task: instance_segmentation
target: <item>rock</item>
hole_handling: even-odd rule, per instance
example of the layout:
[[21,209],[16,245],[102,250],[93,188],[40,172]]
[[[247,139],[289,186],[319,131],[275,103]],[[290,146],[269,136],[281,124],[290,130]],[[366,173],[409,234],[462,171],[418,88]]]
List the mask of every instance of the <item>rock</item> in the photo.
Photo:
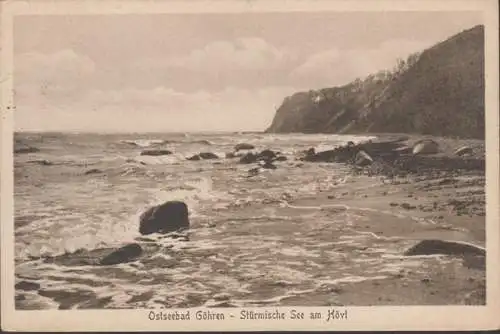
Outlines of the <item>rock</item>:
[[209,152],[203,152],[199,154],[200,157],[205,160],[213,159],[217,159],[219,158],[216,154]]
[[283,161],[287,161],[288,160],[286,156],[278,156],[273,160],[281,162]]
[[408,203],[403,203],[399,206],[402,207],[404,209],[409,210],[416,209],[416,206],[411,205]]
[[91,170],[87,170],[84,174],[84,175],[99,174],[104,172],[98,169],[89,169]]
[[439,144],[435,141],[431,139],[426,139],[418,141],[414,144],[412,153],[415,155],[420,154],[435,154],[439,152]]
[[262,159],[265,160],[270,161],[276,157],[276,153],[274,151],[267,149],[265,150],[264,150],[258,154],[258,159]]
[[239,162],[243,164],[247,164],[254,163],[256,162],[258,158],[255,154],[250,152],[241,157]]
[[457,149],[454,153],[455,155],[460,156],[469,155],[473,153],[473,149],[471,147],[467,146],[463,146],[463,147]]
[[238,156],[233,152],[229,152],[225,154],[225,157],[229,159],[235,158]]
[[28,161],[28,163],[32,163],[35,164],[47,166],[53,165],[53,163],[48,160],[44,159],[40,159],[42,160],[34,160]]
[[187,158],[187,160],[193,161],[197,161],[201,160],[201,159],[200,155],[196,154],[197,155],[194,155],[190,157]]
[[25,145],[16,144],[15,148],[14,149],[14,153],[18,154],[35,153],[39,152],[40,151],[38,148]]
[[231,295],[227,293],[219,293],[213,296],[213,298],[214,300],[219,301],[229,300],[231,297]]
[[372,162],[373,164],[373,159],[364,151],[359,151],[356,156],[355,159],[355,164],[359,166],[366,166],[371,164]]
[[276,167],[272,162],[268,161],[266,161],[262,166],[262,168],[267,169],[277,169],[277,165]]
[[129,262],[134,260],[141,255],[143,251],[141,246],[135,243],[133,244],[129,244],[118,249],[114,251],[100,260],[100,265],[111,265]]
[[139,232],[143,235],[155,233],[164,233],[162,234],[183,230],[189,228],[188,207],[184,202],[178,201],[170,201],[149,209],[140,216],[140,227]]
[[452,241],[438,240],[431,240],[423,240],[418,243],[406,251],[404,255],[408,256],[423,255],[441,254],[448,255],[459,255],[463,256],[468,255],[478,255],[485,256],[485,249],[481,247],[471,244],[463,242]]
[[143,156],[157,156],[168,155],[172,154],[172,152],[168,150],[143,150],[140,155]]
[[250,150],[255,149],[255,146],[251,144],[245,143],[242,143],[235,145],[234,149],[235,151],[244,150]]
[[16,284],[15,287],[16,290],[31,291],[38,290],[40,289],[40,285],[39,283],[26,281],[23,280]]

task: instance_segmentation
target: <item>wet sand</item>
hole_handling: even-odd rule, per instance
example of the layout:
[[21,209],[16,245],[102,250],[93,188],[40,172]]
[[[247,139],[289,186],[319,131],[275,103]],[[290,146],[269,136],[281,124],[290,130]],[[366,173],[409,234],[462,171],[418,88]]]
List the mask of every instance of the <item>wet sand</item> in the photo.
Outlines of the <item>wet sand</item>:
[[[394,242],[401,240],[410,240],[416,243],[422,240],[431,239],[466,242],[485,247],[485,172],[479,167],[457,169],[455,150],[466,145],[474,148],[474,153],[465,159],[484,162],[484,142],[477,140],[463,140],[447,138],[432,138],[440,144],[439,154],[412,157],[416,164],[398,165],[402,158],[388,158],[382,163],[390,167],[374,170],[374,166],[353,169],[353,176],[348,183],[341,185],[333,191],[324,192],[315,197],[292,202],[295,207],[320,207],[324,210],[344,208],[359,212],[370,224],[352,226],[359,233],[371,234],[375,238],[393,238]],[[402,269],[383,279],[339,284],[335,290],[338,303],[344,305],[404,305],[485,304],[485,257],[468,255],[460,256],[443,255],[439,258],[446,260],[425,261],[425,265],[414,270]],[[389,141],[402,137],[398,135],[378,135],[377,142]],[[402,135],[409,138],[402,143],[410,145],[423,137]],[[431,161],[428,168],[414,169],[416,165],[424,165]],[[437,159],[441,162],[433,165]]]

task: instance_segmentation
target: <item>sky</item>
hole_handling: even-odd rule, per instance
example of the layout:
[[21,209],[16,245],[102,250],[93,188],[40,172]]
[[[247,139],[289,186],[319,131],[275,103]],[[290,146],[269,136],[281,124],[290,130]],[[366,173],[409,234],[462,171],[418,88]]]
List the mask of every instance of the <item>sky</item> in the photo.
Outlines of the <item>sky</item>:
[[285,97],[299,91],[342,85],[380,70],[392,68],[398,59],[431,46],[461,31],[482,23],[481,12],[286,12],[280,13],[162,14],[113,15],[17,16],[14,22],[14,89],[16,109],[14,118],[16,131],[97,131],[101,132],[194,131],[262,131],[270,124],[277,109]]

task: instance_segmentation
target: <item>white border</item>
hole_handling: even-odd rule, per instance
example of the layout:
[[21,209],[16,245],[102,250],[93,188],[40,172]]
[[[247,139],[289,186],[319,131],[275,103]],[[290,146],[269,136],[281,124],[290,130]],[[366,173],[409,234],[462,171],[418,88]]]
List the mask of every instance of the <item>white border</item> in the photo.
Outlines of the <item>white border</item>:
[[[498,56],[498,2],[494,0],[337,0],[250,0],[246,1],[232,0],[149,1],[144,0],[124,1],[53,1],[45,0],[21,1],[0,1],[0,15],[1,52],[0,65],[1,140],[0,144],[1,158],[1,248],[1,309],[2,329],[24,331],[114,331],[121,330],[132,331],[159,330],[163,331],[292,330],[472,330],[500,328],[500,299],[499,288],[500,278],[498,261],[500,257],[499,200],[499,100],[498,81],[499,77]],[[149,310],[16,311],[14,307],[14,242],[13,219],[13,111],[12,43],[13,17],[17,15],[58,15],[85,14],[94,15],[117,14],[182,13],[204,13],[326,11],[432,11],[449,10],[480,11],[484,13],[485,31],[486,130],[487,222],[487,306],[405,306],[347,307],[350,316],[347,321],[330,322],[310,320],[262,321],[238,320],[239,309],[209,309],[237,315],[234,319],[222,321],[148,321]],[[325,314],[328,307],[301,307],[308,312],[321,312]],[[279,307],[281,311],[288,312],[291,307]]]

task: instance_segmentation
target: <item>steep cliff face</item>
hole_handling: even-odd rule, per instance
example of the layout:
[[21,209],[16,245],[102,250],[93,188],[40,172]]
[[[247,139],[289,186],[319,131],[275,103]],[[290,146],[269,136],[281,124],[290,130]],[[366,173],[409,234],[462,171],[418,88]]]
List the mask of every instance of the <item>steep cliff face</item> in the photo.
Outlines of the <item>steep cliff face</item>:
[[314,91],[297,93],[285,99],[277,112],[268,132],[342,133],[387,132],[401,132],[451,136],[482,138],[484,133],[484,26],[477,26],[452,37],[424,51],[420,54],[412,55],[405,61],[401,61],[393,71],[383,71],[341,87],[330,88]]

